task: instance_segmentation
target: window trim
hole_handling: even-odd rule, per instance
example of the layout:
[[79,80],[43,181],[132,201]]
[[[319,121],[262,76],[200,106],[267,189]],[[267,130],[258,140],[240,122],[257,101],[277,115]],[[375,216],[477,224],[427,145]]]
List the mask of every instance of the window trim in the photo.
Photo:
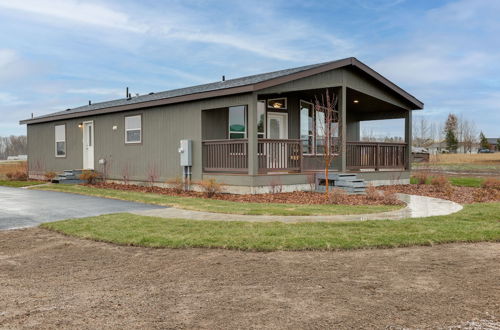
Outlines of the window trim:
[[[307,153],[303,153],[303,155],[306,155],[311,156],[316,155],[316,146],[315,148],[316,142],[316,133],[315,112],[315,106],[313,102],[306,101],[302,99],[299,99],[299,133],[301,129],[300,125],[301,123],[301,117],[300,119],[302,109],[301,104],[302,102],[308,104],[312,105],[312,115],[313,113],[312,120],[312,124],[313,128],[312,135],[312,139],[311,152]],[[300,140],[302,141],[301,137]]]
[[[287,105],[288,105],[287,97],[279,97],[277,98],[267,99],[266,104],[267,109],[274,109],[275,111],[286,110],[288,109]],[[284,100],[284,107],[280,108],[275,108],[271,106],[269,106],[269,102],[271,101],[275,101],[276,100]]]
[[[55,157],[58,158],[66,158],[67,154],[67,126],[65,122],[64,124],[60,124],[54,125],[54,135]],[[56,128],[60,126],[64,126],[64,140],[57,140]],[[64,142],[64,155],[58,155],[57,150],[57,143],[59,142]]]
[[[230,106],[226,108],[228,109],[227,116],[227,122],[228,136],[227,136],[229,140],[245,139],[247,138],[248,124],[248,117],[247,119],[248,113],[248,105],[233,105],[235,106]],[[237,107],[244,107],[244,125],[245,129],[243,132],[239,131],[231,131],[230,126],[231,128],[231,124],[229,120],[229,116],[230,108],[235,108]],[[243,133],[244,137],[243,138],[239,138],[231,139],[231,133]]]
[[[267,136],[267,115],[266,100],[258,100],[257,103],[257,124],[256,122],[257,128],[257,137],[261,139],[265,139]],[[258,109],[258,105],[259,103],[263,104],[264,107],[263,108],[264,113],[262,114],[264,115],[263,120],[263,132],[259,132],[258,129],[259,118]],[[259,137],[259,135],[263,135],[263,137]]]
[[[137,114],[129,115],[124,116],[124,132],[125,144],[128,145],[135,145],[142,144],[143,140],[143,126],[142,124],[143,120],[142,112],[141,114]],[[140,140],[138,141],[128,141],[127,138],[127,132],[130,131],[135,131],[138,129],[127,129],[126,120],[131,117],[139,117],[140,119],[140,129],[139,127],[140,135]]]

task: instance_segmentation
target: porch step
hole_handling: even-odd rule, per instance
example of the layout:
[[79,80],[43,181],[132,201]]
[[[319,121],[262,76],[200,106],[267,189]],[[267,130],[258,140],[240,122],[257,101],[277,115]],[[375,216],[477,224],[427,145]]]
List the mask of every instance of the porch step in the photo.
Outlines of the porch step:
[[78,184],[83,183],[86,181],[80,179],[80,175],[82,174],[83,170],[79,169],[75,170],[64,170],[63,173],[58,174],[58,176],[51,181],[52,183],[71,184]]
[[[329,186],[339,188],[345,191],[350,194],[365,194],[367,185],[365,181],[357,178],[356,174],[346,173],[329,173],[328,177],[329,181]],[[325,173],[316,173],[316,191],[321,192],[325,191]]]

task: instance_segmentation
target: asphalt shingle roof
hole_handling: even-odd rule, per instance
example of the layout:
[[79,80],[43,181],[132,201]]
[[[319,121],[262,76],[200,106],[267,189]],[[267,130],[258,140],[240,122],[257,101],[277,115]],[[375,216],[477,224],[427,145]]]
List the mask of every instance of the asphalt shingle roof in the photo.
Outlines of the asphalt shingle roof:
[[163,99],[205,92],[220,90],[254,84],[307,70],[331,63],[338,62],[336,61],[321,63],[271,72],[216,82],[200,85],[183,88],[136,96],[129,99],[125,98],[91,104],[49,114],[41,116],[35,117],[33,119],[45,118],[65,114],[77,113],[113,107]]

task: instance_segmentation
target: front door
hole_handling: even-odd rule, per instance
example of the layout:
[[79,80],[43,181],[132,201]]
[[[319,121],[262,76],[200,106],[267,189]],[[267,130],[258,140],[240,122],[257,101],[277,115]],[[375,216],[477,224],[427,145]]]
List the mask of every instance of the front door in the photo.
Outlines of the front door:
[[[267,139],[277,140],[288,139],[288,113],[281,113],[267,112]],[[281,143],[278,141],[270,141],[267,145],[267,150],[265,151],[267,155],[267,163],[268,169],[286,169],[287,167],[288,152],[286,143]]]
[[92,170],[94,169],[94,136],[93,121],[83,122],[83,169],[87,169]]

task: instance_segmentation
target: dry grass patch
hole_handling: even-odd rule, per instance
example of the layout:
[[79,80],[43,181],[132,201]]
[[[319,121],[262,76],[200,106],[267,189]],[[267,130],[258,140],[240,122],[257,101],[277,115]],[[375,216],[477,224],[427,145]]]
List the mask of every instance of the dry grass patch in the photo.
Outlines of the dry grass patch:
[[430,164],[485,164],[489,165],[496,164],[500,164],[500,154],[498,151],[497,153],[485,154],[442,154],[430,155]]
[[4,161],[0,162],[0,179],[5,179],[7,178],[7,174],[10,173],[22,172],[26,171],[27,162],[25,161],[7,161],[3,162]]

